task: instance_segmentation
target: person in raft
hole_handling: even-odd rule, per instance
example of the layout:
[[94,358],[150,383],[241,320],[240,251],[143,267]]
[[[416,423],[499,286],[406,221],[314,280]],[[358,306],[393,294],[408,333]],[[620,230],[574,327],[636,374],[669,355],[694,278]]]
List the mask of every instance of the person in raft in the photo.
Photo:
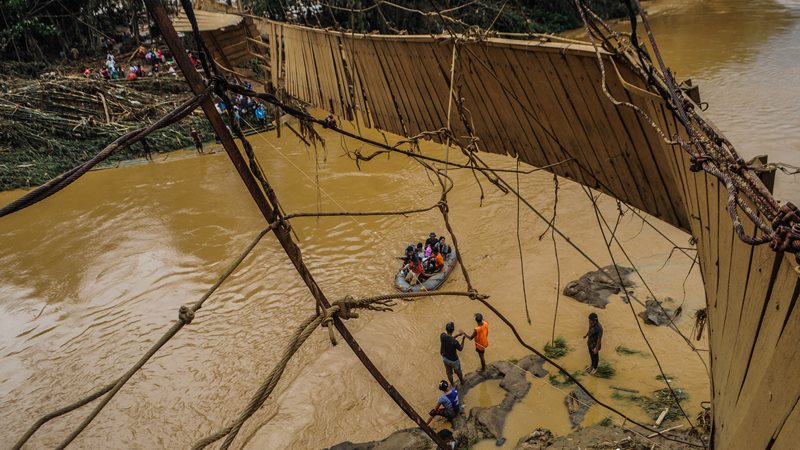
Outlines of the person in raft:
[[[480,371],[484,371],[486,369],[485,356],[485,351],[489,344],[488,339],[488,322],[484,321],[481,313],[476,313],[474,317],[477,324],[472,334],[466,337],[469,339],[475,341],[475,349],[480,359],[481,365]],[[462,334],[466,335],[462,330]]]
[[[447,322],[445,329],[446,333],[441,333],[440,338],[440,352],[450,385],[454,385],[453,372],[455,372],[459,379],[459,382],[463,384],[463,375],[460,362],[458,355],[458,351],[462,351],[465,337],[463,333],[453,336],[455,327],[453,322]],[[461,342],[457,341],[457,336],[461,336]]]
[[449,420],[453,419],[461,412],[461,407],[459,399],[459,395],[455,387],[450,384],[442,379],[438,387],[443,393],[438,397],[436,406],[429,413],[430,417],[427,422],[429,425],[436,416],[442,416]]
[[588,373],[592,375],[597,374],[597,369],[599,362],[599,352],[601,348],[603,332],[603,328],[600,324],[596,313],[592,313],[588,315],[589,323],[589,328],[586,334],[583,338],[587,340],[588,349],[591,360],[591,369]]

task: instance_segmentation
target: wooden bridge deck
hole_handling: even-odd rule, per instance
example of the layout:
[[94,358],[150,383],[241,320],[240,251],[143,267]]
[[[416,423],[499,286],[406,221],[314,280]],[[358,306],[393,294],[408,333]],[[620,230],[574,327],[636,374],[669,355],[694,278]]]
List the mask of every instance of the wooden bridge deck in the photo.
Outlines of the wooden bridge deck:
[[[606,193],[690,233],[696,239],[707,298],[710,334],[715,448],[725,449],[790,448],[800,439],[800,383],[794,382],[800,369],[800,354],[794,350],[800,338],[800,314],[794,310],[800,287],[793,257],[772,251],[766,246],[752,247],[741,242],[734,233],[726,208],[727,192],[714,176],[689,171],[689,158],[678,145],[670,145],[634,109],[613,104],[601,87],[601,70],[591,45],[566,42],[542,42],[490,38],[481,42],[461,43],[455,68],[456,89],[471,117],[467,120],[480,140],[481,151],[520,156],[522,161],[540,167],[570,160],[547,170]],[[290,95],[349,120],[363,116],[372,127],[405,136],[446,127],[453,40],[426,36],[389,36],[348,34],[264,21],[258,25],[269,36],[274,84],[283,86]],[[647,89],[644,80],[623,61],[603,53],[608,91],[616,100],[634,104],[649,115],[667,136],[688,134],[661,98]],[[457,136],[467,136],[467,127],[454,109],[451,127]],[[756,226],[743,219],[750,234]]]

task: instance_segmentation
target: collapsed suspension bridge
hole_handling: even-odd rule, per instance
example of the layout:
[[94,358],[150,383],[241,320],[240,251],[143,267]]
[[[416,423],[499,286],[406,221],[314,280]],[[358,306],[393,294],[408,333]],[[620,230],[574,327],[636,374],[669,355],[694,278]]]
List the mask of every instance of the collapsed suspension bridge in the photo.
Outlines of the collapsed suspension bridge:
[[[548,37],[503,39],[482,31],[442,36],[385,36],[316,29],[268,21],[259,24],[269,39],[272,92],[258,93],[228,81],[206,47],[188,0],[181,2],[201,51],[204,78],[192,67],[160,1],[146,0],[147,5],[196,96],[153,125],[124,135],[88,162],[60,176],[0,210],[2,217],[58,192],[114,152],[202,107],[268,226],[200,301],[180,309],[178,322],[124,376],[75,403],[41,418],[15,445],[19,449],[45,422],[99,399],[92,413],[60,445],[65,448],[83,431],[130,378],[168,340],[190,322],[201,306],[269,231],[275,235],[316,300],[318,313],[304,321],[281,359],[236,421],[194,445],[198,449],[224,438],[222,449],[231,445],[244,421],[268,399],[291,356],[316,327],[327,324],[333,342],[335,328],[393,400],[441,447],[444,443],[378,370],[341,321],[355,316],[353,308],[387,309],[401,294],[331,303],[316,284],[292,238],[291,218],[323,214],[285,214],[250,145],[237,125],[233,130],[241,143],[241,151],[213,106],[212,93],[229,103],[228,92],[257,97],[300,119],[302,134],[313,140],[315,123],[378,148],[371,154],[354,153],[357,163],[395,152],[415,159],[437,178],[442,190],[440,202],[428,208],[395,213],[411,213],[439,208],[457,253],[467,290],[418,295],[462,295],[482,302],[508,325],[523,346],[540,355],[518,335],[512,324],[473,287],[449,220],[447,195],[452,185],[446,167],[468,168],[505,192],[512,192],[569,244],[575,245],[480,157],[478,151],[506,154],[619,199],[691,234],[696,242],[708,306],[714,427],[712,443],[717,448],[758,448],[786,446],[798,438],[800,386],[782,383],[800,368],[793,346],[800,334],[800,318],[794,307],[800,291],[793,254],[800,249],[800,215],[791,204],[781,206],[736,153],[731,144],[700,114],[698,106],[676,84],[652,40],[653,57],[637,40],[635,15],[630,39],[613,31],[577,0],[591,43],[582,43]],[[425,137],[457,148],[469,161],[462,165],[420,154],[414,144]],[[408,137],[393,146],[339,128],[334,117]],[[314,118],[291,98],[333,113],[326,119]],[[622,413],[599,401],[601,405],[625,418]],[[761,395],[779,389],[783,395]]]

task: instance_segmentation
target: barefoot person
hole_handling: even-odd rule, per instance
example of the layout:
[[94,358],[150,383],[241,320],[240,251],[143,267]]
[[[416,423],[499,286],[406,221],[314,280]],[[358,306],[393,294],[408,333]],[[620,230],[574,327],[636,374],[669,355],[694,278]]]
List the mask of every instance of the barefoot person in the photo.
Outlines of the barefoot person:
[[472,334],[466,337],[469,339],[475,341],[475,348],[480,359],[481,365],[480,371],[484,371],[486,369],[485,358],[485,351],[489,344],[488,339],[488,322],[484,321],[481,313],[475,313],[475,319],[477,324]]
[[427,422],[429,425],[436,416],[442,416],[449,420],[454,419],[460,412],[461,407],[457,390],[445,380],[441,380],[438,389],[444,393],[438,397],[436,406],[429,413],[430,417]]
[[[451,386],[454,386],[453,372],[455,372],[459,379],[459,382],[463,384],[463,375],[458,355],[458,351],[463,350],[463,346],[465,335],[460,333],[454,337],[453,335],[455,327],[453,322],[448,322],[445,328],[447,333],[441,333],[440,338],[440,353],[442,357],[448,379]],[[461,335],[461,343],[456,338]]]
[[588,372],[592,375],[596,374],[599,361],[599,352],[601,348],[603,332],[603,328],[600,324],[596,313],[592,313],[588,316],[589,320],[589,328],[586,334],[583,338],[587,340],[588,349],[591,360],[591,370]]

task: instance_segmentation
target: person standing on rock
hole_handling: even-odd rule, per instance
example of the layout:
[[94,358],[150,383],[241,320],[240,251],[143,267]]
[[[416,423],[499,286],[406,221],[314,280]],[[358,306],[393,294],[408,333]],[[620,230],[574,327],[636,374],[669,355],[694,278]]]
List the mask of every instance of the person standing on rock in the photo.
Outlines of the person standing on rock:
[[589,328],[586,334],[583,338],[587,340],[588,349],[591,360],[591,369],[588,373],[592,375],[597,374],[597,369],[599,362],[599,352],[601,348],[603,332],[603,328],[600,324],[596,313],[592,313],[588,315],[589,323]]
[[[457,375],[461,384],[463,384],[463,375],[459,358],[457,352],[463,350],[463,344],[466,336],[462,333],[454,337],[453,335],[455,327],[453,322],[448,322],[445,327],[446,333],[441,333],[440,338],[440,354],[442,357],[448,379],[451,386],[454,386],[453,371]],[[461,336],[461,342],[457,341],[457,336]]]
[[481,365],[480,371],[484,371],[486,369],[485,356],[485,351],[489,344],[488,339],[488,322],[484,321],[481,313],[475,313],[475,320],[477,324],[472,334],[466,337],[469,339],[475,341],[475,348],[480,359]]

